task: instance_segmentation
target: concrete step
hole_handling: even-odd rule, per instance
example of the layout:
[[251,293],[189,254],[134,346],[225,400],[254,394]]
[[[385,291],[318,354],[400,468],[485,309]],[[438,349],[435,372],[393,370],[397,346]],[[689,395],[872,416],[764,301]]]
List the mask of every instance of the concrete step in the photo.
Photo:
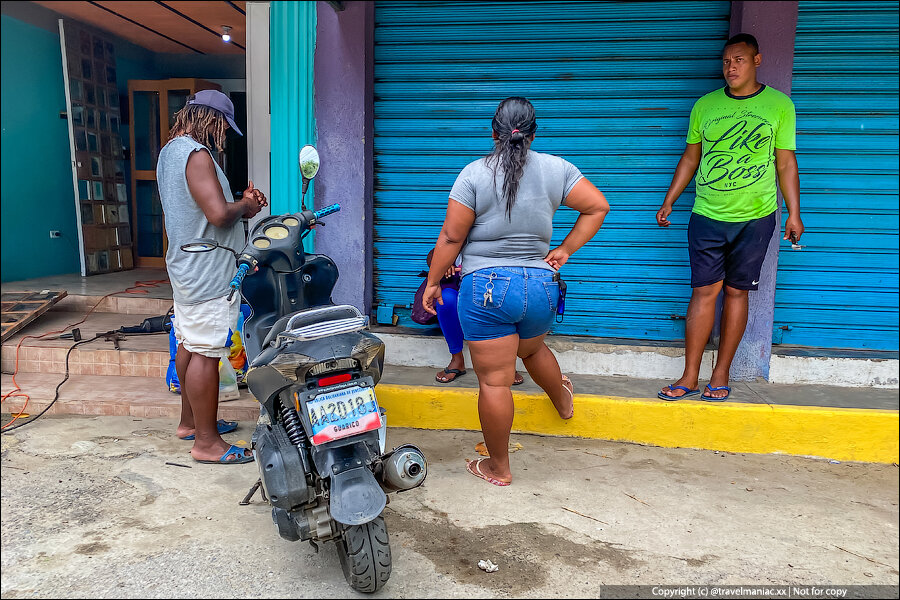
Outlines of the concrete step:
[[[151,334],[147,335],[130,335],[116,342],[102,338],[75,347],[69,356],[69,373],[76,375],[105,375],[147,377],[164,377],[169,364],[168,334]],[[66,311],[49,311],[37,319],[24,330],[3,344],[0,354],[0,364],[4,373],[65,373],[67,354],[75,342],[71,339],[63,339],[51,332],[70,331],[72,325],[82,319],[83,314]],[[123,326],[136,326],[141,324],[145,318],[156,315],[140,313],[127,314],[110,312],[94,312],[89,315],[84,323],[78,325],[83,339],[89,339],[99,333],[118,329]],[[36,338],[49,333],[46,337]]]
[[[621,343],[593,338],[566,336],[549,336],[546,341],[557,357],[562,370],[569,374],[640,379],[677,380],[683,367],[684,348],[674,343]],[[846,351],[843,356],[821,351],[778,347],[772,355],[768,383],[857,387],[897,390],[900,362],[889,354]],[[168,339],[163,335],[131,335],[117,343],[101,339],[82,345],[73,350],[69,360],[69,373],[83,375],[110,375],[164,377],[169,362]],[[4,373],[15,372],[18,353],[18,373],[65,373],[65,355],[74,341],[53,335],[37,340],[34,336],[66,329],[83,318],[82,311],[54,310],[44,314],[3,345],[0,361]],[[440,368],[446,365],[449,355],[446,344],[438,330],[409,331],[401,328],[376,327],[372,330],[386,343],[386,364],[402,367]],[[113,302],[108,309],[121,308],[127,311],[157,309],[152,312],[92,312],[80,326],[83,339],[124,326],[139,326],[145,318],[165,313],[170,301],[165,299],[109,297],[101,303]],[[715,358],[715,349],[705,350],[701,365],[700,380],[709,378]],[[463,348],[467,366],[472,368],[468,348]],[[75,300],[98,298],[93,296],[74,296]],[[17,344],[24,339],[22,347],[17,350]],[[520,360],[518,369],[525,370]]]
[[[573,336],[547,336],[546,342],[557,358],[563,372],[604,377],[625,377],[639,379],[677,380],[681,376],[684,363],[684,345],[670,342],[632,342]],[[768,383],[878,388],[897,390],[900,385],[900,361],[895,353],[855,351],[826,351],[788,347],[775,347],[770,362]],[[449,357],[447,345],[439,329],[421,330],[376,326],[372,330],[386,343],[386,363],[400,366],[441,368],[447,364]],[[701,363],[700,380],[709,380],[717,351],[710,346],[705,350]],[[472,367],[468,347],[463,348],[467,368]],[[523,369],[522,363],[518,360],[518,368]]]
[[[176,422],[181,413],[181,396],[168,391],[163,377],[130,376],[70,375],[69,380],[60,387],[59,398],[46,414],[61,414],[127,416],[142,418],[169,418]],[[12,396],[3,401],[3,413],[14,413],[24,410],[27,414],[36,414],[45,408],[53,401],[57,387],[63,379],[63,375],[55,374],[23,373],[15,376],[15,383],[28,398],[21,396]],[[219,403],[219,417],[231,420],[255,422],[259,415],[259,405],[247,389],[242,387],[238,399]],[[3,375],[1,389],[4,396],[16,389],[11,375]]]
[[58,311],[82,313],[86,313],[93,308],[93,312],[106,313],[119,313],[125,315],[142,315],[151,316],[164,315],[173,304],[172,298],[152,298],[142,294],[123,294],[112,296],[76,295],[69,294],[52,307],[52,311]]

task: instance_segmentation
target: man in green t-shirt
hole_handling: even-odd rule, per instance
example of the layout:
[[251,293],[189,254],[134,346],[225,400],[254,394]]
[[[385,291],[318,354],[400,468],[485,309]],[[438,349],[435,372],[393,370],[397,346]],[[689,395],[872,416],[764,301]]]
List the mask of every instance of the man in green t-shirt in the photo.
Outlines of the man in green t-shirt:
[[758,44],[752,34],[740,33],[727,40],[723,53],[723,73],[728,85],[699,98],[691,111],[687,144],[656,218],[659,226],[668,227],[673,204],[695,175],[696,196],[688,229],[692,295],[687,313],[685,344],[685,366],[681,379],[660,391],[658,396],[666,401],[699,394],[699,373],[702,355],[714,325],[716,301],[724,286],[725,293],[719,349],[710,381],[701,395],[702,400],[723,401],[730,395],[729,370],[748,320],[748,291],[758,289],[761,268],[776,224],[776,177],[780,186],[789,215],[785,225],[784,239],[799,240],[804,230],[799,211],[799,178],[795,152],[795,111],[790,97],[757,81],[756,72],[761,62]]

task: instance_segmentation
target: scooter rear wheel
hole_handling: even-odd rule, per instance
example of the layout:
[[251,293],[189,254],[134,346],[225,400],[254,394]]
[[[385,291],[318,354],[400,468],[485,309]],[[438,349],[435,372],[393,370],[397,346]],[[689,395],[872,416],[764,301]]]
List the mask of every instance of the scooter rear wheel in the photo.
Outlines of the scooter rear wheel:
[[337,545],[338,553],[345,578],[350,587],[360,592],[371,593],[380,590],[389,579],[392,567],[388,533],[383,518],[379,516],[372,521],[363,525],[346,527]]

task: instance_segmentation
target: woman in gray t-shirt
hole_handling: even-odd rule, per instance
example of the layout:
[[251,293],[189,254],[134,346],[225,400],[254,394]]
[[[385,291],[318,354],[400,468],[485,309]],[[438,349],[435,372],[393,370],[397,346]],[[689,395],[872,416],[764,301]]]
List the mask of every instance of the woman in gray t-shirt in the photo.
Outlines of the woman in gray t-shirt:
[[[489,457],[468,462],[468,472],[501,487],[511,482],[508,446],[514,411],[511,390],[517,357],[521,357],[532,379],[546,392],[561,417],[568,420],[574,413],[574,389],[544,341],[556,311],[559,298],[558,271],[571,255],[597,233],[610,208],[602,193],[587,180],[574,165],[559,157],[530,151],[537,127],[533,105],[525,98],[511,97],[500,103],[492,122],[494,152],[468,165],[460,173],[452,189],[443,227],[436,244],[423,299],[423,307],[434,314],[434,301],[442,304],[440,279],[461,251],[463,270],[458,299],[458,313],[479,382],[479,415]],[[553,214],[562,203],[581,213],[561,245],[550,250]]]

